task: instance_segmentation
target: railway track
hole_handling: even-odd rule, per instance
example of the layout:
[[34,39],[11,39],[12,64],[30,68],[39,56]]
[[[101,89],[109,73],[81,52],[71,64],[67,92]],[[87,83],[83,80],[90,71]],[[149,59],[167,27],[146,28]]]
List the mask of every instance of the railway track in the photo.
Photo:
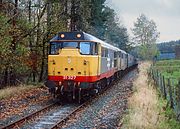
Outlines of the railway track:
[[[119,81],[117,80],[116,80],[107,87],[100,93],[97,95],[96,95],[82,104],[81,105],[73,104],[69,104],[61,105],[60,109],[58,106],[55,110],[51,109],[57,104],[55,103],[49,105],[44,108],[37,111],[36,112],[24,117],[23,118],[16,121],[6,126],[2,127],[2,129],[7,129],[18,128],[22,127],[23,128],[48,128],[52,129],[61,128],[70,118],[70,117],[74,116],[77,112],[88,106],[91,102],[97,99],[102,96],[102,95],[106,93],[106,89],[107,90],[113,87],[113,85],[117,83]],[[37,118],[38,115],[40,115],[42,116]],[[34,117],[34,120],[30,122],[29,121],[33,119]],[[48,113],[46,112],[49,111]],[[45,114],[46,113],[48,114]]]
[[5,129],[19,128],[22,124],[23,124],[28,121],[34,119],[32,118],[36,118],[38,115],[42,115],[41,114],[46,112],[52,109],[57,103],[52,103],[54,104],[51,104],[39,110],[24,117],[18,120],[3,127],[0,128]]
[[[51,125],[50,129],[56,129],[60,128],[63,124],[64,123],[66,123],[67,119],[68,121],[70,117],[74,115],[77,111],[81,110],[82,108],[87,106],[89,103],[89,101],[88,101],[84,103],[79,106],[67,114],[66,115],[66,116],[61,119],[56,123],[52,126]],[[91,101],[91,100],[90,99],[90,101]]]
[[[83,108],[87,107],[92,101],[94,101],[105,94],[106,94],[106,91],[114,87],[112,86],[115,85],[119,82],[119,79],[117,79],[115,80],[101,92],[99,93],[101,94],[96,95],[81,105],[76,108],[72,111],[68,113],[65,117],[61,119],[56,123],[52,126],[51,125],[50,129],[58,129],[62,127],[70,118],[71,117],[73,116],[79,111]],[[130,71],[136,67],[134,67],[126,71],[125,72],[122,76],[123,76]]]
[[105,90],[98,95],[95,96],[91,98],[85,102],[80,105],[74,104],[68,104],[64,105],[60,108],[58,108],[52,112],[51,112],[38,120],[33,124],[27,125],[29,126],[25,126],[22,128],[33,128],[37,129],[35,128],[42,129],[40,128],[54,129],[58,129],[62,127],[67,121],[79,111],[83,109],[84,108],[85,108],[94,100],[98,98],[105,93],[104,91],[108,89],[110,88],[108,86]]
[[79,111],[88,106],[93,100],[97,99],[103,95],[104,93],[105,95],[105,91],[112,87],[112,84],[113,85],[116,84],[117,80],[116,81],[109,85],[111,85],[111,86],[108,86],[108,87],[104,89],[105,90],[100,93],[101,94],[96,95],[90,99],[79,106],[67,114],[66,115],[66,116],[61,119],[56,123],[52,126],[51,125],[50,129],[58,129],[62,127],[62,125],[63,125],[69,120],[71,116],[73,116]]
[[[70,117],[74,115],[83,108],[87,107],[90,103],[91,102],[101,96],[104,92],[106,90],[110,87],[108,86],[104,91],[100,93],[100,94],[93,97],[80,105],[74,104],[69,104],[61,105],[61,107],[57,107],[56,109],[51,109],[58,103],[54,103],[43,108],[35,112],[20,119],[6,126],[2,127],[2,129],[23,128],[35,128],[33,129],[40,128],[47,128],[54,129],[59,128],[64,124],[65,124],[67,120],[69,120]],[[38,117],[39,116],[41,117]]]

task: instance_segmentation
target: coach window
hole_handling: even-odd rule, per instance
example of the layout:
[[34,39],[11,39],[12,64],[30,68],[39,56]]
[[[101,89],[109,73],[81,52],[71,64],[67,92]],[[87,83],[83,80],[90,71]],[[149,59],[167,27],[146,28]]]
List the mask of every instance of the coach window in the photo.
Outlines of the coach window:
[[118,52],[114,52],[114,67],[117,67],[117,62]]
[[50,52],[49,53],[53,55],[58,54],[60,54],[58,52],[61,47],[61,44],[56,42],[51,42],[50,45]]
[[105,48],[105,57],[109,57],[108,54],[109,56],[108,50],[109,49]]
[[114,58],[117,58],[118,56],[118,52],[114,52]]
[[118,52],[118,57],[121,58],[121,52]]
[[101,56],[104,57],[105,57],[105,48],[103,46],[101,49]]
[[105,48],[101,47],[101,57],[104,57],[104,49]]

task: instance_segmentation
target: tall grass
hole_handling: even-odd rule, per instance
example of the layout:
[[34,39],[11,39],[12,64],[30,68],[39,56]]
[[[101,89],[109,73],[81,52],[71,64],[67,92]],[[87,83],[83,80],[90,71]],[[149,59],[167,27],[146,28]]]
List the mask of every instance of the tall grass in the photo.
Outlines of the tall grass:
[[40,86],[29,85],[23,86],[25,85],[19,85],[21,86],[13,87],[8,87],[0,90],[0,100],[1,100],[11,97],[15,95],[17,95],[25,93],[25,92],[31,90],[29,89],[33,89],[38,87]]
[[148,76],[147,71],[150,67],[150,63],[149,62],[145,62],[139,65],[139,74],[137,78],[134,82],[133,84],[134,88],[134,93],[129,99],[129,111],[124,120],[124,123],[122,128],[129,129],[180,129],[180,123],[177,122],[175,118],[174,113],[171,108],[168,107],[167,101],[160,97],[159,93],[155,87],[154,83],[153,82]]
[[129,113],[125,119],[125,127],[123,128],[134,129],[154,129],[156,128],[159,121],[158,111],[158,107],[157,105],[158,101],[156,93],[156,90],[152,87],[148,86],[148,79],[147,70],[150,66],[150,62],[146,62],[139,65],[139,74],[137,78],[134,82],[133,84],[135,91],[132,97],[130,97],[129,102]]

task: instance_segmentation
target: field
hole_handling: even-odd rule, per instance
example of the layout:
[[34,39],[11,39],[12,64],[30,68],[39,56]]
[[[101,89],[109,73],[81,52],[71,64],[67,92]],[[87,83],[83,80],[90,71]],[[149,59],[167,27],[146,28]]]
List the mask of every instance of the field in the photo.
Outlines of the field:
[[[159,73],[163,76],[164,76],[165,80],[169,79],[168,78],[172,81],[173,85],[177,85],[178,84],[178,80],[180,80],[180,60],[164,60],[162,61],[157,61],[153,67],[154,67],[154,69],[158,70]],[[167,84],[167,81],[166,82]]]
[[162,61],[158,61],[151,66],[150,70],[150,74],[161,94],[168,102],[168,103],[170,106],[174,111],[178,119],[180,120],[180,60],[164,60]]

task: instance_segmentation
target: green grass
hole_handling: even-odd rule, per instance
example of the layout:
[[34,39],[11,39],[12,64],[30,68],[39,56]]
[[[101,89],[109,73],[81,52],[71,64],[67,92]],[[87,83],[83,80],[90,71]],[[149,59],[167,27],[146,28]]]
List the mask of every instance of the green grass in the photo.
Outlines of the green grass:
[[171,65],[175,66],[177,66],[175,65],[180,66],[180,60],[163,60],[161,61],[157,61],[155,65],[158,66],[171,66]]
[[[152,69],[156,71],[158,70],[160,74],[164,76],[166,85],[166,87],[168,83],[168,79],[170,79],[170,83],[172,91],[172,96],[174,99],[172,100],[177,100],[174,98],[177,98],[177,90],[179,85],[178,84],[179,80],[180,82],[180,60],[164,60],[162,61],[157,61],[152,68]],[[160,110],[160,115],[164,116],[163,120],[160,122],[159,127],[161,129],[180,129],[180,123],[176,121],[176,119],[175,112],[170,107],[167,101],[160,97],[159,100],[159,109],[163,109],[164,110]],[[169,91],[168,89],[167,98],[169,98]],[[174,92],[175,90],[176,92],[176,93]]]
[[162,75],[166,78],[165,79],[169,78],[173,81],[174,85],[177,85],[178,84],[178,80],[180,80],[180,60],[164,60],[162,61],[157,61],[153,67],[153,69],[158,70],[161,74]]
[[167,100],[164,100],[159,94],[159,99],[158,97],[159,103],[158,102],[159,115],[161,120],[160,120],[157,128],[160,129],[180,129],[180,122],[177,121],[176,118],[175,114],[173,110],[174,109],[171,109],[167,103]]

